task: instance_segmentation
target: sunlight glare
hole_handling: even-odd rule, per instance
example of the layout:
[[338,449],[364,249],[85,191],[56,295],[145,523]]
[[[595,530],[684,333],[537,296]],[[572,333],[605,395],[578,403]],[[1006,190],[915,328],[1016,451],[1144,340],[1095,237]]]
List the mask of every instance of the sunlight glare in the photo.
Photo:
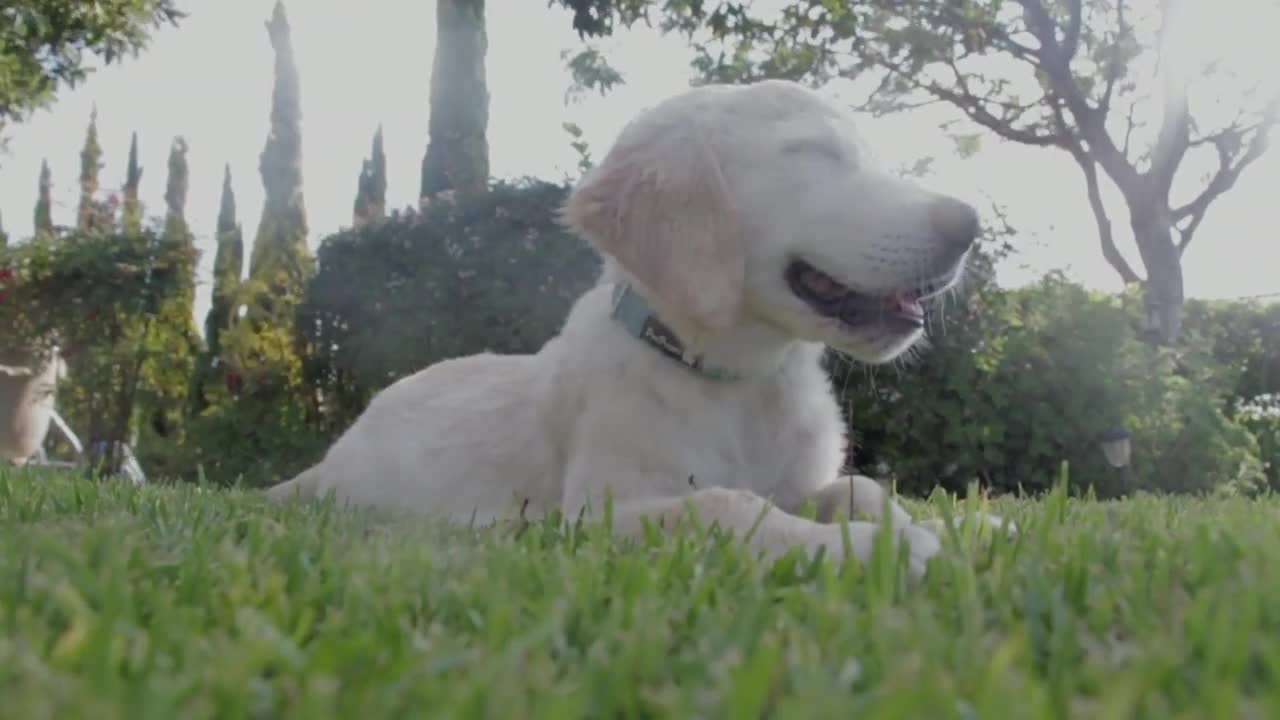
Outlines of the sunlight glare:
[[1280,51],[1276,49],[1277,32],[1280,28],[1280,4],[1272,0],[1236,0],[1214,3],[1185,1],[1172,3],[1177,8],[1169,28],[1169,46],[1168,69],[1194,83],[1211,67],[1219,69],[1208,81],[1214,95],[1244,92],[1270,96],[1280,92]]

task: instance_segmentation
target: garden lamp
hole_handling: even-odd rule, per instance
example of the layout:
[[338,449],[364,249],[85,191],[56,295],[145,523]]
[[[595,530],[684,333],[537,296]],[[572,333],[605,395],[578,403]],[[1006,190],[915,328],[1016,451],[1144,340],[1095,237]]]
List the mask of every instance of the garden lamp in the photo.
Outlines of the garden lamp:
[[1129,464],[1131,453],[1131,441],[1132,433],[1122,426],[1115,426],[1105,430],[1097,436],[1105,457],[1109,465],[1114,468],[1123,468]]

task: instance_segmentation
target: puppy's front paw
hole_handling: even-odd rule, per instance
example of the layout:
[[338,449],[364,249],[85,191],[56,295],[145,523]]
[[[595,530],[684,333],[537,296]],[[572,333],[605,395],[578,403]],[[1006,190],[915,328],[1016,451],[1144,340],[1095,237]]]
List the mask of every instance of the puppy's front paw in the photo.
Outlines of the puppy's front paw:
[[913,581],[921,579],[926,572],[928,561],[940,552],[942,548],[939,537],[929,529],[915,525],[911,525],[898,531],[899,539],[905,541],[909,548],[909,572]]
[[[986,528],[993,532],[1003,532],[1007,537],[1012,538],[1016,536],[1018,532],[1017,526],[1013,521],[1004,519],[996,515],[978,511],[975,518],[980,530]],[[928,518],[917,524],[928,529],[939,536],[946,531],[947,527],[945,520],[941,518]],[[958,530],[963,521],[962,517],[956,516],[951,524]]]
[[[941,542],[936,534],[928,529],[917,525],[909,524],[899,527],[895,527],[893,536],[895,543],[906,543],[909,551],[908,560],[908,570],[912,581],[919,580],[926,572],[928,560],[941,551]],[[880,524],[867,522],[854,522],[848,524],[852,554],[862,563],[870,562],[881,528]],[[835,548],[841,547],[839,539],[833,541]],[[839,534],[840,530],[837,526],[831,529]]]

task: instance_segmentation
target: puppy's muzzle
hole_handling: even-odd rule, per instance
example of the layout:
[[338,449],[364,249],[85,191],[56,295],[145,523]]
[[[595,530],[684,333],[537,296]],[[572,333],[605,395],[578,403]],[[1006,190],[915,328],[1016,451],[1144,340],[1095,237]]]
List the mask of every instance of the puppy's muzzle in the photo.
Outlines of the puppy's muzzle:
[[929,208],[929,220],[940,244],[943,255],[941,265],[950,266],[960,261],[973,245],[981,231],[980,219],[975,209],[966,203],[950,197],[938,196]]

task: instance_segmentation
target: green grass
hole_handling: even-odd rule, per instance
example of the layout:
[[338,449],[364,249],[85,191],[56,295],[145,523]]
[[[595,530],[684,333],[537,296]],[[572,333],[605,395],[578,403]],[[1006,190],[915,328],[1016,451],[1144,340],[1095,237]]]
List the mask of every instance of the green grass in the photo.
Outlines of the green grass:
[[718,533],[693,533],[627,546],[591,527],[561,531],[548,522],[516,532],[450,529],[315,506],[271,507],[251,493],[99,484],[52,473],[0,472],[0,718],[45,718],[640,718],[1280,718],[1280,500],[1139,498],[1114,504],[1065,499],[996,504],[1024,529],[1017,541],[954,537],[922,583],[911,587],[891,557],[862,568],[788,558],[767,566]]

